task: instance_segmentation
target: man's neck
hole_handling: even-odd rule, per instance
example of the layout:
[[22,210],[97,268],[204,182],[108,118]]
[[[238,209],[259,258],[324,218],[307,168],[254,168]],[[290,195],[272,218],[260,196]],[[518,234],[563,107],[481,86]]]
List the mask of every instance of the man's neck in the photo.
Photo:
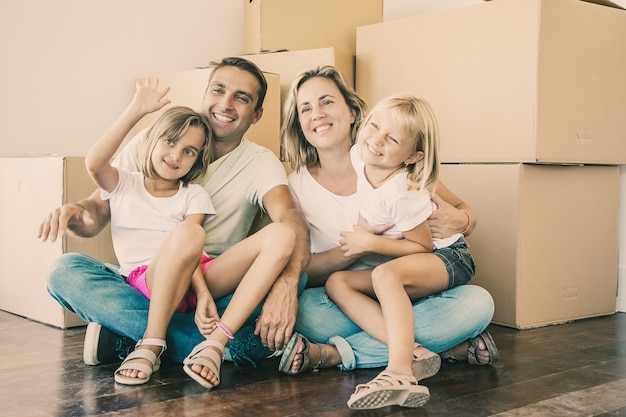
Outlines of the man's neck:
[[215,151],[215,159],[218,159],[230,152],[240,145],[243,138],[241,137],[237,139],[229,139],[225,140],[215,139],[215,143],[214,147]]

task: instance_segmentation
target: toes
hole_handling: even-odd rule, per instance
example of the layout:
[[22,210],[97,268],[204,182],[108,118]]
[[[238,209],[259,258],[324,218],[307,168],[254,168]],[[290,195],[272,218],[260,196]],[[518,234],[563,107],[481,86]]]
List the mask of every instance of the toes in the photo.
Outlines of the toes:
[[475,343],[477,348],[476,355],[479,362],[479,363],[484,364],[488,363],[491,359],[490,354],[487,348],[486,344],[482,338],[482,337],[478,336],[475,340]]
[[135,369],[124,369],[119,372],[121,375],[130,378],[144,379],[148,377],[147,376],[144,372],[141,372]]
[[213,384],[217,384],[218,383],[218,379],[216,375],[208,368],[197,364],[192,364],[191,368],[195,373],[199,375],[206,380]]
[[478,350],[482,351],[486,351],[487,349],[486,345],[482,337],[478,336],[475,340],[475,342],[478,348]]

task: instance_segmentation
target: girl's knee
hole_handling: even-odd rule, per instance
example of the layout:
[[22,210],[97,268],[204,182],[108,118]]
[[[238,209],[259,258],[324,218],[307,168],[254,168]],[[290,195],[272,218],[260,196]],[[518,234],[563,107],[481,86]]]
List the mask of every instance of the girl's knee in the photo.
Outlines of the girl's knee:
[[328,296],[332,300],[337,300],[341,293],[345,291],[347,284],[346,279],[346,275],[341,270],[330,275],[327,279],[324,287]]
[[196,223],[184,222],[180,224],[172,231],[165,244],[169,245],[179,254],[184,257],[186,252],[190,256],[196,256],[200,250],[201,253],[206,241],[206,233],[203,227]]
[[296,234],[292,228],[282,223],[276,222],[268,224],[264,229],[266,235],[265,240],[269,243],[277,250],[282,250],[289,253],[292,252],[296,242]]

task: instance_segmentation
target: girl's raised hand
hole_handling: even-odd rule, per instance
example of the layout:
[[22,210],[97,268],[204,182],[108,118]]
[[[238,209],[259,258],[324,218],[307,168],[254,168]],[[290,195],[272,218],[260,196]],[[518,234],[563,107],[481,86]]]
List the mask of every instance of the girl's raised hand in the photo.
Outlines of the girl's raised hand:
[[136,81],[136,91],[130,105],[137,113],[143,115],[154,112],[159,110],[172,101],[165,97],[170,90],[169,86],[159,90],[159,82],[158,78],[144,78]]

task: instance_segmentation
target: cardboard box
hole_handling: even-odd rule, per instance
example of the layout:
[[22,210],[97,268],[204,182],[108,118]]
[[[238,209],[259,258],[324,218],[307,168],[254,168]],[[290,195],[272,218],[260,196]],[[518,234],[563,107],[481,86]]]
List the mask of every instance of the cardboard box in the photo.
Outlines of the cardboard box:
[[241,56],[253,62],[263,70],[279,74],[281,86],[281,101],[284,102],[285,98],[294,79],[302,71],[316,68],[320,66],[331,65],[337,69],[350,84],[354,86],[354,76],[355,72],[354,63],[354,56],[344,52],[334,47],[324,48],[307,50],[293,51],[273,52],[243,55]]
[[[176,105],[187,106],[199,112],[212,68],[200,68],[185,71],[157,76],[161,86],[167,86],[171,88],[167,96],[171,100],[171,104],[157,112],[149,114],[142,118],[132,130],[131,135],[136,134],[139,130],[151,126],[158,117],[169,107]],[[281,120],[280,77],[276,74],[264,72],[268,85],[268,89],[264,101],[262,118],[248,129],[245,135],[246,138],[271,150],[280,157],[280,126]]]
[[256,53],[266,51],[315,49],[334,46],[354,56],[355,49],[356,26],[375,24],[383,21],[383,0],[243,0],[245,37],[244,53]]
[[104,262],[116,263],[110,236],[110,229],[106,229],[96,237],[87,239],[66,236],[53,243],[37,240],[37,228],[51,210],[69,202],[74,202],[86,197],[95,190],[95,185],[87,175],[82,157],[43,156],[39,157],[28,157],[0,158],[0,188],[3,197],[0,206],[0,220],[2,224],[0,260],[0,309],[31,319],[63,328],[85,325],[79,317],[60,306],[47,292],[46,276],[52,262],[64,253],[77,252],[84,253]]
[[615,313],[618,270],[619,176],[619,166],[564,166],[521,164],[443,164],[441,179],[454,193],[476,209],[478,216],[478,225],[468,239],[477,267],[477,272],[471,283],[488,289],[495,301],[494,323],[522,329],[560,323],[572,320]]
[[412,93],[429,100],[437,116],[442,137],[441,152],[443,162],[528,162],[606,164],[626,164],[626,11],[577,0],[496,0],[357,28],[356,88],[370,106],[385,96],[400,91]]

